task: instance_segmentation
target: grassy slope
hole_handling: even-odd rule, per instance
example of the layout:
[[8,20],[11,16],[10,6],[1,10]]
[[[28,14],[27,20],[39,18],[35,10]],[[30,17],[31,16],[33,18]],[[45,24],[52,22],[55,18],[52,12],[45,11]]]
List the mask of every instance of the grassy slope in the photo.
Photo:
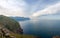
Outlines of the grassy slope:
[[[31,35],[25,35],[15,34],[11,34],[11,36],[15,36],[17,38],[35,38]],[[1,35],[0,38],[2,38]]]
[[[23,31],[21,28],[19,23],[15,20],[11,18],[1,15],[0,16],[0,27],[4,27],[13,32],[18,33],[17,30],[22,30]],[[20,32],[19,31],[19,33],[20,33]]]
[[15,36],[17,38],[34,38],[34,36],[32,35],[24,35],[16,34],[12,34],[12,36]]

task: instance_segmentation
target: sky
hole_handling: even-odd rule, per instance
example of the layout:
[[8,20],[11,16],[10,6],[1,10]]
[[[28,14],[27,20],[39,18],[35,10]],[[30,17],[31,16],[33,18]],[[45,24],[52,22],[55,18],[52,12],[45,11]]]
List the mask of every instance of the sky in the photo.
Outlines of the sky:
[[37,17],[43,15],[50,14],[51,15],[55,14],[56,15],[60,15],[60,0],[0,0],[0,15],[10,16],[14,16],[27,17]]

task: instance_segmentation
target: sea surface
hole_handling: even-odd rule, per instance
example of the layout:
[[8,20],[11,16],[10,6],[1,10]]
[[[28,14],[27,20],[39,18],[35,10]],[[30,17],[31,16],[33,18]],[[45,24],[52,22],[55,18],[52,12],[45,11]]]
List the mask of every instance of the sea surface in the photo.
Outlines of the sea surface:
[[35,20],[23,21],[19,22],[24,32],[24,34],[35,35],[35,36],[39,36],[43,38],[52,38],[54,36],[59,36],[60,34],[60,20],[55,20],[57,19],[53,20],[48,19],[50,20],[48,20],[44,19],[46,20],[42,19],[38,19],[40,20]]

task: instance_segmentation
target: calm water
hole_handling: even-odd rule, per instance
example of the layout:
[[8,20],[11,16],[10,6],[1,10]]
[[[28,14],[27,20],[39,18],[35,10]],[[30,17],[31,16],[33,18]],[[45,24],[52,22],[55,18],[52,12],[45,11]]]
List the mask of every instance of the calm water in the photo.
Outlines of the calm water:
[[20,24],[24,31],[24,34],[29,34],[33,35],[40,36],[43,38],[51,38],[51,37],[56,35],[60,35],[60,20],[46,20],[40,19],[42,20],[32,20],[20,22]]

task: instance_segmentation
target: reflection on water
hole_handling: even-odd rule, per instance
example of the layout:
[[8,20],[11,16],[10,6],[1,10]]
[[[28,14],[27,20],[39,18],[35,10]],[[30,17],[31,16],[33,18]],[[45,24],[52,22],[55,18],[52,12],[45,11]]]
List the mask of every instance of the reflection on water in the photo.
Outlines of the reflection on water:
[[53,36],[60,35],[60,20],[32,20],[28,21],[20,22],[21,25],[24,31],[24,34],[28,34],[40,36],[44,38],[46,37],[47,38],[51,38],[51,36]]

